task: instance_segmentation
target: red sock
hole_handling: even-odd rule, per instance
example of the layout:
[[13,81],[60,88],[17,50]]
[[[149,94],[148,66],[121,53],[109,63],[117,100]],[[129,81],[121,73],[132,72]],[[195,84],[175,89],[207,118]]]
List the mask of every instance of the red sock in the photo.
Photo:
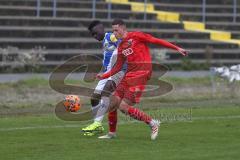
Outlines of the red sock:
[[148,124],[151,122],[152,118],[148,115],[142,111],[137,108],[135,108],[131,106],[129,106],[128,113],[131,117],[137,120],[142,121],[143,121]]
[[109,112],[108,115],[109,129],[110,132],[116,132],[117,120],[117,110],[116,110]]

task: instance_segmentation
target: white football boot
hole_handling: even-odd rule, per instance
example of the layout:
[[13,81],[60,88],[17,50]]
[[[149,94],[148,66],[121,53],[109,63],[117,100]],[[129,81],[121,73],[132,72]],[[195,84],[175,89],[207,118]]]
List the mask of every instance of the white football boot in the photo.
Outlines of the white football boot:
[[111,139],[116,138],[116,133],[109,132],[108,134],[98,137],[100,139]]
[[156,120],[154,119],[150,122],[151,132],[151,140],[155,140],[157,138],[160,125],[160,120]]

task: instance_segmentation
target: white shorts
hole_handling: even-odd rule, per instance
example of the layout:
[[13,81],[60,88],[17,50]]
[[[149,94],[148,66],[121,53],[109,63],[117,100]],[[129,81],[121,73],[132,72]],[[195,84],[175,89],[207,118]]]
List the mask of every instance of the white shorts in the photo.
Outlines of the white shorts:
[[103,90],[105,86],[107,81],[110,80],[114,81],[116,85],[117,86],[120,82],[124,76],[125,72],[123,71],[121,71],[112,76],[108,78],[100,80],[97,85],[95,89],[94,93],[98,94],[102,94],[101,93]]

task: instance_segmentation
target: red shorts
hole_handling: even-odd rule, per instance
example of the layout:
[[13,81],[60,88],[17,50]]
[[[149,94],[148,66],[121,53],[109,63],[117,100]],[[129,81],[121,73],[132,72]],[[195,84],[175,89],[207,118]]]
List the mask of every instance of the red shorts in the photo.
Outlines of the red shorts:
[[124,99],[123,98],[130,100],[133,103],[139,103],[143,92],[144,92],[145,86],[147,84],[148,76],[136,76],[138,75],[129,77],[125,76],[117,87],[115,92],[114,95],[120,97],[120,99]]

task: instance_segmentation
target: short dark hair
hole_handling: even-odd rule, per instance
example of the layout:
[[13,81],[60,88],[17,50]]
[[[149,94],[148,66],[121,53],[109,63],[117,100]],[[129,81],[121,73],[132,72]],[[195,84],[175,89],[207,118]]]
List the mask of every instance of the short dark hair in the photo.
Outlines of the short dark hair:
[[91,31],[93,27],[98,26],[96,25],[102,24],[99,20],[95,20],[91,22],[88,27],[88,30]]
[[125,25],[125,22],[121,19],[114,19],[112,23],[112,25]]

